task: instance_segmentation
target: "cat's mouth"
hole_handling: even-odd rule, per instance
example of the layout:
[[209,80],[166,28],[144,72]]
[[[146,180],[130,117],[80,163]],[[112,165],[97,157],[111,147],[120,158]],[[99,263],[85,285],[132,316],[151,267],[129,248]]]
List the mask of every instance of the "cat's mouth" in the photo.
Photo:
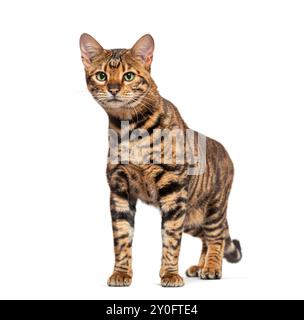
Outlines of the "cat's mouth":
[[125,108],[130,109],[128,108],[133,108],[139,103],[142,96],[142,95],[138,96],[127,96],[129,97],[121,96],[113,96],[109,97],[106,99],[104,101],[105,106],[109,108],[113,108],[117,109],[121,108]]
[[128,108],[132,106],[132,104],[137,103],[137,99],[131,98],[133,99],[129,99],[117,97],[112,97],[108,99],[107,98],[106,102],[110,108]]
[[123,99],[118,98],[114,97],[113,97],[106,100],[105,106],[110,109],[120,109],[128,107],[128,102]]
[[124,104],[123,100],[116,97],[112,97],[108,99],[106,100],[108,101],[106,101],[109,108],[118,108],[122,107],[123,103]]
[[122,100],[119,99],[114,97],[115,98],[111,98],[107,100],[108,102],[113,103],[114,102],[115,103],[120,102],[121,104]]

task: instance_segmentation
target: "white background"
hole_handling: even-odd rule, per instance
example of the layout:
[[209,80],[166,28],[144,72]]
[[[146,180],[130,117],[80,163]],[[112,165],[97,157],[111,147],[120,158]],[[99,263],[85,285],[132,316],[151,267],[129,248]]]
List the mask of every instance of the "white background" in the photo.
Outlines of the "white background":
[[[304,275],[303,238],[304,211],[303,198],[304,176],[303,172],[304,44],[304,2],[292,0],[216,1],[145,1],[141,0],[91,1],[12,1],[0,3],[0,298],[55,299],[133,299],[137,298],[166,299],[303,298]],[[184,289],[164,289],[160,287],[158,275],[161,255],[160,216],[156,209],[140,204],[138,208],[134,246],[134,280],[131,288],[106,288],[106,281],[113,268],[113,246],[109,205],[109,193],[105,176],[107,145],[107,116],[87,92],[78,44],[79,35],[86,31],[98,39],[105,48],[130,47],[139,37],[148,32],[154,36],[156,44],[153,68],[153,74],[162,95],[176,104],[190,127],[222,142],[230,153],[236,167],[236,176],[230,201],[229,216],[232,237],[241,239],[245,259],[238,265],[224,264],[224,280],[216,282],[187,280]],[[185,235],[183,241],[180,266],[182,273],[199,259],[200,241]]]

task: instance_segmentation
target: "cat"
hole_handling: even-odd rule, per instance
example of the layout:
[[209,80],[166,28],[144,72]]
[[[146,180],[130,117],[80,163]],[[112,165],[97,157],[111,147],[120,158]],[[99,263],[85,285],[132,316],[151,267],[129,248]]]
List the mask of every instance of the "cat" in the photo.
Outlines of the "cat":
[[[136,204],[139,199],[160,209],[162,218],[162,260],[160,274],[162,287],[180,287],[184,285],[184,280],[179,274],[178,263],[182,236],[184,232],[202,240],[202,248],[199,263],[186,271],[186,276],[209,280],[222,278],[222,264],[223,258],[232,263],[240,262],[242,255],[240,241],[231,239],[227,221],[227,205],[233,179],[234,169],[229,155],[221,144],[210,138],[205,139],[205,166],[203,174],[189,174],[189,163],[179,164],[174,157],[173,163],[165,163],[164,138],[159,136],[154,139],[154,133],[161,129],[172,130],[179,129],[184,133],[189,129],[175,106],[160,96],[156,85],[151,76],[151,67],[154,50],[154,39],[148,34],[139,39],[131,49],[123,49],[105,50],[91,35],[83,34],[80,39],[81,56],[85,69],[87,86],[94,98],[105,110],[109,118],[109,130],[117,134],[118,140],[116,146],[119,153],[123,150],[122,144],[125,137],[129,138],[132,131],[142,129],[148,134],[130,143],[131,151],[139,141],[149,158],[151,154],[151,144],[159,146],[161,163],[148,162],[140,163],[122,161],[121,154],[118,161],[108,161],[107,170],[107,178],[111,193],[110,202],[114,240],[115,262],[114,271],[108,281],[108,286],[130,286],[132,281],[132,245]],[[173,150],[173,158],[181,144],[175,143]],[[121,125],[128,122],[127,130],[123,130]],[[110,143],[110,153],[114,145]]]

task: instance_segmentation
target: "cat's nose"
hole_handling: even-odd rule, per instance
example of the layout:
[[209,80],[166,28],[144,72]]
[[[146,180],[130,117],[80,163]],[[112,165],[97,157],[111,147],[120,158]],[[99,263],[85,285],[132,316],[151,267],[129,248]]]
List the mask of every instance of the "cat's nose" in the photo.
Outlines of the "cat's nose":
[[120,90],[121,89],[121,85],[117,83],[111,83],[113,84],[108,84],[108,90],[113,96],[117,95],[117,94]]

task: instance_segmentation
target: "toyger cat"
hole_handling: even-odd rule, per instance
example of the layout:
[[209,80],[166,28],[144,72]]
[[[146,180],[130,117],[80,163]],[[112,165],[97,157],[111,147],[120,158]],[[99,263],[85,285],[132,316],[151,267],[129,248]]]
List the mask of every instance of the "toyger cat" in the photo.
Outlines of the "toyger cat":
[[[189,268],[186,273],[188,277],[197,277],[201,279],[220,279],[222,275],[222,264],[223,258],[233,263],[240,261],[242,256],[240,242],[230,238],[227,220],[227,204],[233,178],[233,165],[227,152],[221,144],[210,138],[206,138],[206,149],[205,170],[203,174],[195,175],[188,175],[187,170],[188,164],[146,163],[141,164],[127,163],[108,163],[107,176],[111,192],[110,204],[114,237],[115,259],[114,271],[108,281],[108,286],[130,286],[132,279],[132,243],[137,199],[158,207],[161,211],[162,223],[162,261],[160,274],[162,287],[180,287],[185,284],[177,269],[183,231],[201,239],[202,249],[198,264]],[[80,39],[80,45],[88,89],[109,116],[109,128],[115,131],[122,143],[121,121],[129,121],[129,131],[137,129],[146,129],[149,135],[143,139],[147,142],[146,146],[151,146],[152,134],[158,129],[172,130],[177,128],[185,132],[188,128],[174,105],[161,97],[150,74],[154,48],[154,39],[149,35],[145,35],[130,49],[105,50],[94,38],[87,34],[83,34]],[[164,155],[163,138],[152,141],[161,146],[162,160]],[[148,148],[146,153],[152,152]]]

